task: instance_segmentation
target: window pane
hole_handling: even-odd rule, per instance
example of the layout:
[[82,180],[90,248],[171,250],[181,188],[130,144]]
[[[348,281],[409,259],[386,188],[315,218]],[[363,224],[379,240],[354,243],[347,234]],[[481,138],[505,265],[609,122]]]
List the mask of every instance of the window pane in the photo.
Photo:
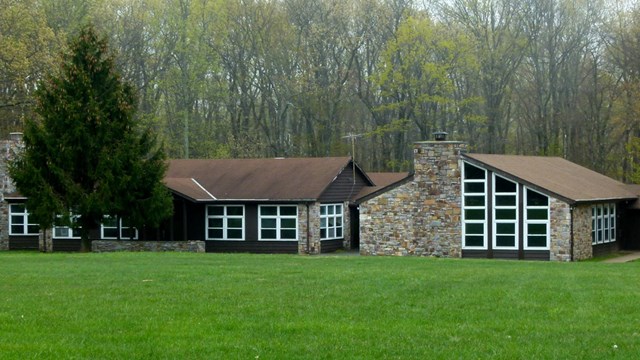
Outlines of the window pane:
[[547,231],[547,227],[546,224],[529,224],[528,227],[528,234],[533,235],[546,235]]
[[484,234],[484,224],[475,224],[471,223],[473,224],[466,224],[465,228],[466,234]]
[[223,235],[222,229],[209,229],[208,233],[208,237],[211,238],[216,239],[220,239],[224,236]]
[[284,239],[295,239],[296,237],[296,231],[294,230],[282,230],[281,233],[281,238]]
[[485,171],[482,169],[472,165],[468,163],[464,163],[464,173],[465,179],[485,179]]
[[321,231],[321,238],[323,239],[327,238],[327,232],[326,228],[322,228]]
[[277,228],[276,227],[276,219],[267,219],[263,218],[262,220],[261,218],[261,224],[262,228],[273,229]]
[[126,239],[134,238],[138,236],[135,235],[137,235],[135,229],[131,228],[122,228],[121,231],[121,238]]
[[336,209],[335,213],[338,215],[341,215],[342,213],[342,207],[341,205],[337,205],[335,211]]
[[335,218],[334,219],[333,217],[328,219],[329,221],[328,226],[330,227],[334,227],[335,225]]
[[516,197],[512,195],[501,195],[497,196],[496,197],[496,206],[515,206],[516,204]]
[[20,225],[13,225],[12,224],[11,229],[12,234],[23,234],[24,232],[24,227]]
[[54,230],[54,236],[57,237],[70,237],[70,232],[69,228],[63,227],[56,227]]
[[497,176],[495,178],[495,191],[499,193],[512,192],[516,192],[516,184],[512,182]]
[[471,210],[465,210],[465,219],[468,220],[484,220],[485,216],[485,211],[484,209],[480,209],[478,210],[475,209]]
[[227,220],[227,226],[230,228],[242,228],[242,219],[230,218],[228,219]]
[[104,237],[107,238],[117,238],[117,229],[113,228],[104,228]]
[[484,193],[485,191],[485,184],[482,182],[477,183],[475,182],[466,182],[464,185],[464,192],[467,193]]
[[515,246],[515,236],[497,236],[496,239],[496,246],[507,247],[511,247]]
[[296,226],[296,220],[294,219],[281,219],[281,228],[295,228]]
[[261,207],[260,208],[260,214],[263,215],[277,215],[277,207],[273,206],[263,206]]
[[321,228],[326,228],[327,226],[327,218],[321,218]]
[[484,246],[484,237],[482,236],[467,236],[469,235],[465,236],[465,246]]
[[496,225],[496,233],[499,234],[515,234],[515,224],[513,223],[499,223],[497,224]]
[[342,232],[342,228],[340,227],[338,228],[336,228],[336,236],[337,238],[341,238],[343,237]]
[[527,239],[528,239],[528,246],[531,247],[546,247],[546,236],[539,236],[529,235]]
[[11,221],[13,225],[19,225],[24,224],[24,221],[25,217],[21,215],[12,215],[11,217]]
[[39,226],[37,225],[28,225],[27,230],[29,234],[35,234],[39,232]]
[[336,226],[342,226],[342,217],[340,216],[341,217],[336,217]]
[[209,218],[208,221],[209,227],[212,227],[219,228],[223,227],[223,219],[221,218]]
[[293,206],[284,206],[280,207],[280,215],[285,216],[296,216],[297,214],[297,207]]
[[224,208],[220,206],[209,206],[208,209],[208,214],[213,216],[214,215],[220,216],[224,215]]
[[19,204],[13,204],[15,205],[11,205],[11,212],[16,213],[24,213],[26,212],[25,205]]
[[326,215],[327,213],[327,207],[328,206],[324,205],[320,207],[320,215]]
[[243,208],[240,206],[228,206],[227,209],[227,215],[230,216],[242,216],[243,214]]
[[548,210],[546,209],[528,209],[527,212],[527,219],[534,220],[547,220],[548,216]]
[[516,210],[514,209],[496,209],[495,213],[496,219],[509,220],[515,220],[516,218]]
[[465,196],[465,206],[484,206],[485,204],[485,197],[483,196]]
[[526,193],[527,193],[527,206],[547,206],[548,204],[548,197],[535,191],[528,189]]
[[274,230],[267,230],[263,229],[261,232],[261,238],[264,239],[275,239],[276,237],[276,231]]
[[334,238],[335,236],[335,230],[334,228],[330,228],[328,232],[329,235],[327,236],[330,238]]
[[334,206],[328,206],[327,209],[328,210],[327,213],[329,215],[333,215],[334,213]]
[[227,238],[232,239],[242,239],[242,230],[240,229],[229,229],[227,233]]

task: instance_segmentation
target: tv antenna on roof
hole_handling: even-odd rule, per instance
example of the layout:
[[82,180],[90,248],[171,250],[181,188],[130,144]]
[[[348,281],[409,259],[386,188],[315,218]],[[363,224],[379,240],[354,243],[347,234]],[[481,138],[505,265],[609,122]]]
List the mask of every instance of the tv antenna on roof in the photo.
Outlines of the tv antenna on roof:
[[362,137],[364,134],[359,134],[349,133],[348,135],[341,137],[344,139],[350,139],[352,148],[351,157],[352,155],[352,162],[353,178],[353,182],[354,186],[356,182],[355,173],[355,142],[356,138]]

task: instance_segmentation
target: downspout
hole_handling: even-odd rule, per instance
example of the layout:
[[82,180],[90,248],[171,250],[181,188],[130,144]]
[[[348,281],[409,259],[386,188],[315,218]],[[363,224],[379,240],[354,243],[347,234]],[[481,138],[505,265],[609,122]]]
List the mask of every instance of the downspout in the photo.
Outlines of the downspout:
[[310,233],[311,235],[310,226],[310,212],[309,203],[306,203],[306,215],[307,227],[306,246],[306,254],[310,254]]
[[573,262],[574,260],[574,214],[573,216],[574,211],[574,207],[572,204],[570,207],[570,261]]

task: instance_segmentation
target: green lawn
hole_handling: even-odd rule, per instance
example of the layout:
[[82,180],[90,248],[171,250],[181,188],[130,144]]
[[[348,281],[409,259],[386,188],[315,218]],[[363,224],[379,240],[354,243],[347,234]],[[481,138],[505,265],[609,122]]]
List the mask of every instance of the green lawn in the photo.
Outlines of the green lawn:
[[247,255],[156,253],[57,254],[0,252],[0,358],[5,359],[165,359],[384,359],[493,359],[636,358],[640,352],[640,263],[613,264],[599,263],[564,263],[381,257]]

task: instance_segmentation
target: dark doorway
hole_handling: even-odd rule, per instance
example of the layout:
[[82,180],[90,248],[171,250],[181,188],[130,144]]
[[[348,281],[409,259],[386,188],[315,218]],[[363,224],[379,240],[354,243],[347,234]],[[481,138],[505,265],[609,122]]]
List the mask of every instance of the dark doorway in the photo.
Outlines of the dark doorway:
[[355,205],[349,205],[350,214],[350,218],[351,238],[351,250],[359,250],[360,236],[359,225],[360,227],[359,214],[359,206]]

